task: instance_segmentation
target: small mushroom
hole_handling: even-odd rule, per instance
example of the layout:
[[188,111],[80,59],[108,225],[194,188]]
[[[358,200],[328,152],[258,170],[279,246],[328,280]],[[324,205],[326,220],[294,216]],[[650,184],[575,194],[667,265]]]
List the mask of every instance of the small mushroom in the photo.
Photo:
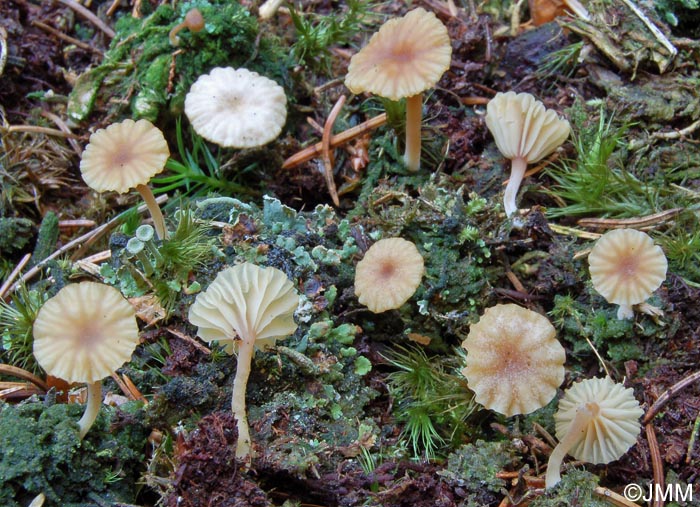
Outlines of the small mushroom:
[[368,249],[363,258],[356,266],[355,281],[355,292],[360,303],[368,307],[371,312],[378,313],[399,308],[413,295],[420,284],[424,271],[424,263],[423,258],[414,243],[400,238],[390,238],[377,241]]
[[33,353],[39,365],[49,374],[69,382],[86,382],[88,390],[87,405],[79,424],[81,439],[85,436],[97,416],[101,402],[101,381],[129,360],[139,340],[139,332],[134,309],[115,287],[88,281],[67,285],[41,307],[33,326]]
[[485,407],[508,416],[530,413],[544,406],[552,400],[564,378],[565,350],[556,338],[556,331],[547,318],[537,313],[514,304],[504,304],[488,308],[477,324],[472,325],[468,335],[461,345],[467,350],[467,363],[462,372],[467,379],[469,388],[475,393],[475,400]]
[[128,119],[98,130],[90,136],[89,142],[82,154],[80,164],[81,173],[86,184],[98,192],[113,191],[124,193],[134,188],[140,193],[152,217],[156,233],[160,239],[167,239],[167,231],[162,213],[151,190],[147,184],[151,177],[161,172],[164,168],[169,156],[169,149],[162,132],[146,119],[135,121]]
[[643,412],[631,389],[616,383],[608,377],[585,380],[577,383],[567,390],[559,403],[559,409],[554,416],[557,437],[559,441],[549,458],[546,476],[546,488],[554,487],[560,480],[560,470],[563,459],[567,453],[579,460],[597,464],[604,464],[619,459],[635,443],[640,430],[639,419]]
[[243,68],[218,67],[211,70],[209,74],[201,75],[190,89],[185,99],[185,113],[196,132],[207,140],[223,147],[242,148],[250,148],[265,145],[278,137],[286,121],[286,96],[283,88],[270,79]]
[[345,82],[347,87],[352,93],[357,94],[367,91],[392,100],[406,99],[406,142],[404,160],[410,171],[419,170],[421,146],[422,92],[435,85],[450,65],[452,48],[447,29],[432,12],[417,8],[407,13],[404,17],[389,20],[372,37],[367,45],[351,58]]
[[546,109],[544,105],[530,94],[510,92],[498,93],[487,105],[486,123],[502,155],[511,160],[511,174],[504,195],[504,207],[506,216],[510,217],[517,211],[516,196],[528,164],[538,161],[551,153],[566,140],[570,132],[570,127],[567,120],[559,118],[555,111]]
[[594,287],[608,302],[619,305],[617,319],[628,319],[634,317],[632,305],[643,303],[666,279],[667,261],[662,249],[654,243],[651,237],[643,232],[632,229],[616,229],[605,233],[597,240],[588,257],[591,278]]
[[245,393],[255,348],[267,348],[273,346],[275,341],[293,333],[298,328],[292,317],[300,300],[292,283],[282,271],[272,267],[263,268],[247,262],[221,271],[207,289],[198,295],[188,314],[189,321],[198,327],[198,336],[209,342],[214,340],[226,343],[228,352],[237,349],[237,367],[233,385],[232,411],[237,420],[238,436],[236,456],[246,460],[251,454],[251,438],[247,419]]
[[175,46],[179,46],[179,38],[177,35],[180,31],[186,28],[195,33],[199,32],[204,29],[205,25],[204,19],[198,8],[192,8],[187,12],[183,21],[172,28],[168,35],[171,45]]

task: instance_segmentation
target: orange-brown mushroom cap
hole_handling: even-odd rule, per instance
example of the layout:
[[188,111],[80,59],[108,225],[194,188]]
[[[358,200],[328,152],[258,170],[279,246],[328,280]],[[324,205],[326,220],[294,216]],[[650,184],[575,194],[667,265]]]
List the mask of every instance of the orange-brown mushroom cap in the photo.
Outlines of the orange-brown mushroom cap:
[[355,292],[360,303],[366,305],[371,312],[379,313],[402,306],[413,295],[420,284],[424,271],[424,263],[423,258],[414,243],[400,238],[390,238],[377,241],[367,251],[361,261],[357,264],[355,278]]
[[39,365],[49,374],[71,382],[96,382],[108,376],[129,360],[139,340],[139,334],[135,310],[117,289],[104,284],[86,281],[65,286],[42,306],[33,325],[34,342],[33,351]]
[[471,326],[468,336],[461,345],[467,350],[467,365],[463,370],[469,387],[475,394],[476,401],[485,407],[508,416],[533,412],[552,400],[564,378],[565,351],[556,338],[556,331],[547,318],[537,313],[513,304],[505,304],[488,308],[477,324]]
[[115,123],[92,134],[81,158],[80,168],[84,181],[97,192],[110,191],[124,193],[140,185],[146,185],[151,178],[162,171],[169,156],[169,149],[162,132],[146,119],[135,121],[128,119],[119,123]]
[[433,13],[420,7],[407,13],[404,17],[388,20],[372,37],[367,45],[351,58],[345,83],[351,92],[357,94],[367,91],[394,100],[416,95],[435,85],[450,65],[452,49],[447,29]]

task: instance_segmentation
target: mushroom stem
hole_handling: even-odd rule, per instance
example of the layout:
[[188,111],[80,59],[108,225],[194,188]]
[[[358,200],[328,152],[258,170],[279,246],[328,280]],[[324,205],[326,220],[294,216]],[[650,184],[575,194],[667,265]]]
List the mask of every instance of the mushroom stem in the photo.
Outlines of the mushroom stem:
[[171,29],[168,35],[170,44],[174,46],[179,46],[179,39],[177,35],[180,31],[186,28],[193,32],[199,32],[204,28],[205,24],[204,19],[201,13],[196,7],[187,12],[183,21]]
[[406,142],[404,160],[409,170],[413,172],[418,171],[420,165],[421,143],[422,100],[422,93],[406,98]]
[[566,455],[578,442],[585,435],[585,430],[590,422],[596,415],[600,409],[597,403],[589,402],[579,406],[566,434],[554,449],[551,454],[548,462],[546,476],[546,488],[550,488],[556,485],[561,479],[560,470],[563,460]]
[[517,212],[516,197],[527,167],[527,162],[525,158],[521,157],[512,158],[511,174],[504,193],[504,208],[507,217],[510,217]]
[[84,414],[78,422],[79,428],[79,435],[81,440],[83,439],[93,424],[99,412],[102,399],[102,381],[98,379],[98,381],[87,384],[87,403]]
[[247,382],[249,377],[254,349],[255,337],[249,339],[245,339],[240,342],[238,347],[237,362],[237,367],[233,385],[232,404],[232,411],[237,423],[238,435],[236,453],[236,458],[247,459],[251,454],[251,440],[247,418],[246,409],[246,398],[245,400]]
[[283,0],[266,0],[260,7],[258,11],[259,17],[260,19],[265,20],[271,18],[276,12],[282,4]]
[[168,239],[168,235],[163,215],[151,189],[146,184],[140,184],[135,187],[138,192],[139,192],[149,211],[153,220],[156,233],[159,239],[164,240]]
[[617,320],[623,320],[630,319],[634,318],[634,313],[632,305],[624,304],[620,304],[618,309],[617,316]]

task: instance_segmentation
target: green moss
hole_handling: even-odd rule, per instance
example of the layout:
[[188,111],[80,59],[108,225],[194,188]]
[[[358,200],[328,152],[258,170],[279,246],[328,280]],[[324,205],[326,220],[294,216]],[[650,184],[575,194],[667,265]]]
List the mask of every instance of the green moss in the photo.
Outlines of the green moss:
[[594,490],[598,483],[598,477],[584,470],[572,469],[564,474],[560,483],[554,488],[547,489],[544,495],[537,498],[530,503],[530,507],[570,507],[575,499],[577,505],[589,507],[609,507],[609,504],[594,494]]
[[29,242],[32,236],[33,224],[31,220],[24,218],[4,217],[0,217],[0,256],[7,256],[22,250]]

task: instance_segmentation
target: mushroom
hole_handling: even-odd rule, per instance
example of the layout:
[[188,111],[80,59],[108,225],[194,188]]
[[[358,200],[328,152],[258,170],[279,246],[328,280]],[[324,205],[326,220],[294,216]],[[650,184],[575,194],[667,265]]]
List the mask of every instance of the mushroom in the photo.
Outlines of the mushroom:
[[278,137],[286,120],[286,96],[283,88],[270,79],[243,68],[218,67],[211,70],[209,74],[201,75],[191,87],[185,99],[185,113],[196,132],[207,140],[223,147],[248,148],[265,145]]
[[187,12],[183,21],[172,28],[168,35],[171,45],[175,46],[179,46],[179,39],[177,35],[180,31],[186,28],[192,32],[196,33],[204,29],[205,25],[204,19],[198,8],[192,8]]
[[285,0],[267,0],[259,7],[258,14],[260,19],[265,20],[270,19],[277,11],[283,2]]
[[434,13],[418,8],[407,13],[404,17],[389,20],[372,37],[367,45],[351,58],[345,82],[347,87],[352,93],[357,94],[367,91],[395,101],[406,97],[406,142],[404,160],[409,170],[417,171],[420,165],[422,102],[422,92],[435,85],[450,65],[452,48],[447,30]]
[[549,458],[546,476],[546,488],[554,487],[560,480],[560,468],[564,457],[568,453],[578,460],[589,462],[595,464],[604,464],[618,459],[635,443],[640,430],[639,419],[643,412],[631,389],[616,383],[609,377],[584,380],[577,383],[567,390],[559,403],[559,409],[554,416],[555,421],[556,435],[559,441]]
[[118,290],[108,285],[87,281],[64,286],[54,297],[46,301],[39,311],[33,325],[33,353],[38,363],[48,374],[70,382],[87,382],[87,404],[83,417],[78,421],[81,440],[95,421],[101,402],[101,381],[129,360],[139,340],[139,332],[134,308],[124,298]]
[[402,238],[390,238],[377,241],[368,249],[363,258],[356,266],[355,281],[355,293],[358,297],[359,302],[375,313],[381,313],[388,310],[399,308],[413,295],[420,284],[424,271],[424,261],[415,244]]
[[207,289],[198,295],[188,314],[189,321],[198,327],[198,336],[209,342],[215,340],[226,343],[228,352],[237,347],[237,367],[233,385],[232,411],[237,420],[238,436],[236,454],[237,458],[246,459],[251,455],[251,440],[246,413],[245,392],[255,348],[267,348],[273,346],[276,340],[292,334],[298,328],[292,317],[300,299],[292,283],[282,271],[272,267],[263,268],[247,262],[221,271]]
[[462,371],[468,382],[468,386],[475,394],[475,400],[485,407],[508,416],[530,413],[544,406],[552,400],[564,378],[565,350],[556,338],[556,331],[547,318],[533,311],[511,304],[499,304],[486,310],[479,322],[471,326],[469,333],[461,346],[467,350],[466,366]]
[[516,196],[528,164],[538,161],[551,153],[566,140],[570,132],[570,127],[567,120],[559,118],[555,111],[546,109],[544,105],[530,94],[510,92],[498,93],[487,105],[486,123],[502,155],[511,160],[511,174],[504,195],[504,207],[506,216],[510,217],[517,211]]
[[619,320],[633,318],[632,305],[643,303],[666,279],[667,261],[662,249],[655,245],[651,237],[643,232],[632,229],[616,229],[605,233],[597,240],[588,257],[591,278],[594,287],[608,302],[619,305],[617,316]]
[[98,130],[90,136],[89,142],[82,154],[80,164],[82,176],[87,185],[98,192],[113,191],[124,193],[134,188],[139,192],[147,206],[152,217],[156,233],[160,239],[167,239],[167,231],[162,213],[151,190],[147,184],[151,177],[163,170],[169,156],[169,149],[162,132],[146,119],[135,121],[128,119]]

